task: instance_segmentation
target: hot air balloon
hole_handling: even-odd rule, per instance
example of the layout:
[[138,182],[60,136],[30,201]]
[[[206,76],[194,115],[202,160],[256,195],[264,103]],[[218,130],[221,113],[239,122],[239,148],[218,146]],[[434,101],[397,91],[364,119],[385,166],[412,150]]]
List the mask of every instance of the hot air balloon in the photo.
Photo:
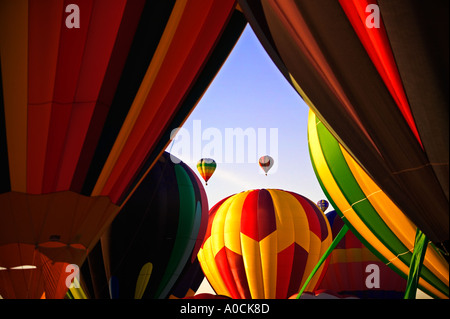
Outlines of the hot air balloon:
[[[207,233],[198,255],[199,262],[207,279],[217,294],[228,296],[235,299],[259,299],[280,298],[285,299],[297,292],[331,242],[331,234],[328,222],[323,214],[313,202],[297,193],[272,189],[249,190],[220,200],[210,211]],[[308,286],[308,291],[313,290],[319,281],[321,272],[327,265],[323,265]]]
[[260,167],[264,170],[266,177],[269,170],[270,170],[274,163],[274,161],[272,157],[267,155],[260,157],[258,162]]
[[267,52],[281,72],[341,144],[394,202],[405,215],[437,245],[445,245],[448,252],[449,234],[449,100],[448,96],[449,76],[448,60],[449,50],[449,1],[439,1],[339,0],[309,1],[289,0],[257,1],[237,0],[254,31]]
[[[349,230],[331,253],[329,263],[318,289],[329,290],[337,293],[341,295],[355,296],[361,299],[403,299],[406,286],[406,280],[401,276],[387,266],[366,248],[356,236]],[[334,238],[344,225],[343,221],[339,216],[336,211],[332,211],[325,215],[329,221]]]
[[317,206],[322,210],[320,211],[325,212],[329,206],[329,205],[328,201],[324,200],[320,200],[317,202]]
[[[311,159],[315,173],[324,192],[330,202],[349,228],[368,249],[383,262],[396,272],[407,278],[414,248],[417,226],[413,224],[368,175],[339,143],[314,114],[310,111],[308,126],[308,140]],[[431,296],[439,298],[448,298],[449,290],[449,264],[432,243],[428,243],[418,284],[420,289]]]
[[210,179],[214,172],[216,168],[216,163],[213,159],[207,158],[203,158],[199,160],[197,164],[197,168],[200,174],[204,180],[207,186],[207,181]]
[[66,1],[31,1],[21,0],[0,2],[0,42],[1,70],[0,93],[0,276],[0,295],[7,298],[62,298],[66,293],[67,266],[71,264],[80,266],[130,195],[169,143],[171,131],[182,124],[214,77],[236,42],[246,23],[241,13],[235,9],[235,0],[199,2],[195,1],[91,1],[72,1],[79,11],[79,28],[65,23],[71,12],[67,13]]
[[102,263],[105,271],[89,272],[92,278],[97,277],[95,290],[100,291],[107,286],[111,298],[139,299],[144,298],[167,298],[171,295],[178,298],[184,297],[191,287],[197,289],[204,277],[196,257],[206,231],[208,220],[208,204],[206,194],[200,180],[186,164],[178,160],[174,164],[173,155],[165,152],[159,159],[124,206],[105,234],[101,237],[101,255],[94,259],[89,256],[89,263]]

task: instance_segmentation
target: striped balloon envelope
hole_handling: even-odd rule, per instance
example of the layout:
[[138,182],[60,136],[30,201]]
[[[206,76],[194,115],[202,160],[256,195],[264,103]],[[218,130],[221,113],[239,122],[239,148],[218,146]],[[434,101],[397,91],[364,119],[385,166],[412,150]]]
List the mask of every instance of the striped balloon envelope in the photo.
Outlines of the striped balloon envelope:
[[[308,138],[310,154],[314,170],[321,186],[328,199],[335,209],[351,230],[374,254],[395,271],[406,278],[409,272],[409,267],[412,255],[417,227],[406,216],[375,183],[360,166],[338,142],[311,110],[309,115],[308,130]],[[449,272],[448,263],[430,241],[426,252],[419,282],[419,288],[431,296],[441,298],[448,298]]]
[[265,173],[266,176],[269,170],[270,170],[274,163],[274,161],[272,157],[267,155],[260,157],[258,161],[259,165],[263,170]]
[[[296,193],[273,189],[259,189],[246,191],[226,198],[216,204],[209,212],[209,222],[204,241],[198,254],[198,259],[207,279],[217,294],[228,296],[235,299],[285,299],[299,291],[321,256],[331,243],[332,239],[329,223],[324,215],[312,201]],[[307,291],[312,291],[320,280],[322,270],[326,267],[326,263],[319,270],[308,286]]]
[[[73,264],[80,267],[103,233],[170,142],[171,132],[182,125],[219,70],[246,25],[246,20],[240,11],[235,9],[235,0],[196,1],[88,0],[70,2],[62,0],[42,1],[22,0],[18,1],[0,1],[0,220],[0,295],[4,298],[63,298],[66,293],[67,268]],[[78,27],[69,27],[66,22],[72,18],[79,21]]]
[[207,158],[203,158],[199,160],[197,164],[197,168],[200,174],[205,181],[206,185],[207,185],[208,180],[210,179],[213,174],[215,170],[217,165],[215,161],[213,159]]
[[449,102],[448,96],[449,78],[448,56],[449,20],[449,1],[371,0],[324,0],[320,1],[276,0],[264,1],[238,0],[240,7],[262,45],[280,72],[338,140],[362,166],[381,189],[395,202],[398,207],[432,242],[448,251],[450,234],[449,203]]

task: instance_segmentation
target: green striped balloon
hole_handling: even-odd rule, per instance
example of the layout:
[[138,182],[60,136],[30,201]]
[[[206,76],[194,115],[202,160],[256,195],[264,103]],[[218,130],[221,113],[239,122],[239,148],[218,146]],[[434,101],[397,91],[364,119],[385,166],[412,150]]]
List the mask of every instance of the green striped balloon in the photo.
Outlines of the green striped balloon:
[[199,160],[197,164],[197,168],[200,174],[205,181],[205,182],[207,186],[207,182],[213,174],[216,168],[216,163],[213,159],[207,158],[203,158]]
[[[406,279],[408,275],[417,227],[404,214],[373,181],[362,168],[338,142],[313,112],[310,112],[308,124],[308,140],[311,159],[315,173],[324,192],[330,202],[348,226],[375,255]],[[422,269],[419,287],[431,296],[439,298],[449,298],[449,269],[448,264],[433,244],[429,243]]]

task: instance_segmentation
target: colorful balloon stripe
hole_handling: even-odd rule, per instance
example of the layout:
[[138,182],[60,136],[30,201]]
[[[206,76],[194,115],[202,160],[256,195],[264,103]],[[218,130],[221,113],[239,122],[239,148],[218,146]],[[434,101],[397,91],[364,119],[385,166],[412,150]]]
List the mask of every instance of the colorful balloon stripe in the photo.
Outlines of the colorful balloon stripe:
[[[216,293],[234,298],[287,298],[299,290],[300,286],[307,278],[321,256],[331,242],[330,227],[324,215],[316,205],[308,199],[298,194],[281,190],[263,189],[243,192],[227,198],[218,203],[211,209],[208,227],[204,241],[198,255],[201,267]],[[323,266],[309,286],[310,291],[318,284]]]
[[[336,140],[311,110],[309,117],[308,128],[308,136],[311,159],[318,179],[327,197],[347,224],[363,243],[386,264],[403,276],[407,277],[415,239],[416,227],[397,207],[371,179]],[[429,244],[419,284],[422,290],[434,296],[441,298],[448,298],[448,264],[435,248],[433,244]]]

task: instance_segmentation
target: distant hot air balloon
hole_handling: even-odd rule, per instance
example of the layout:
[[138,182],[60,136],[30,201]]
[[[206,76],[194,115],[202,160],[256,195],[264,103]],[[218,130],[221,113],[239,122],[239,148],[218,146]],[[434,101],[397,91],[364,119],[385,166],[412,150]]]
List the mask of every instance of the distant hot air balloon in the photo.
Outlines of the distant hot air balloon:
[[325,212],[329,206],[329,205],[328,201],[324,200],[320,200],[317,202],[317,206],[322,210],[320,211]]
[[[304,283],[321,256],[332,242],[330,228],[325,216],[312,201],[296,193],[272,189],[248,190],[226,198],[216,204],[209,212],[209,222],[204,241],[198,255],[199,262],[207,279],[216,293],[236,299],[280,298],[285,299],[297,292]],[[308,286],[308,291],[313,290],[319,281],[321,272],[327,265],[323,265]]]
[[[363,299],[403,299],[406,286],[406,280],[390,268],[366,248],[356,236],[350,231],[348,231],[332,252],[329,258],[329,263],[318,289],[323,289],[333,291],[339,294],[353,296]],[[330,224],[334,238],[344,225],[343,221],[334,210],[326,214]]]
[[274,63],[323,123],[369,175],[399,208],[431,241],[449,251],[449,96],[448,92],[449,82],[449,1],[331,0],[313,1],[277,0],[265,1],[237,0],[255,33]]
[[267,155],[260,157],[258,162],[260,167],[264,170],[266,177],[269,170],[270,170],[274,163],[274,161],[272,157]]
[[79,9],[79,28],[69,28],[66,24],[68,1],[0,1],[0,50],[1,54],[0,115],[0,295],[5,298],[62,298],[66,292],[66,267],[72,264],[80,266],[127,199],[169,143],[171,131],[182,124],[218,71],[246,25],[246,21],[241,12],[235,9],[235,0],[206,1],[156,1],[124,0],[112,1],[97,0],[75,1]]
[[[314,114],[310,111],[308,125],[308,142],[313,168],[325,195],[349,228],[370,251],[391,268],[407,277],[408,275],[414,248],[417,228],[381,189],[343,147],[338,142],[331,133]],[[428,243],[418,283],[420,289],[431,296],[438,298],[448,298],[449,292],[449,264],[432,243]]]
[[200,174],[205,181],[205,182],[207,186],[207,182],[213,174],[216,168],[216,163],[213,159],[207,158],[203,158],[199,160],[197,164],[197,168]]

